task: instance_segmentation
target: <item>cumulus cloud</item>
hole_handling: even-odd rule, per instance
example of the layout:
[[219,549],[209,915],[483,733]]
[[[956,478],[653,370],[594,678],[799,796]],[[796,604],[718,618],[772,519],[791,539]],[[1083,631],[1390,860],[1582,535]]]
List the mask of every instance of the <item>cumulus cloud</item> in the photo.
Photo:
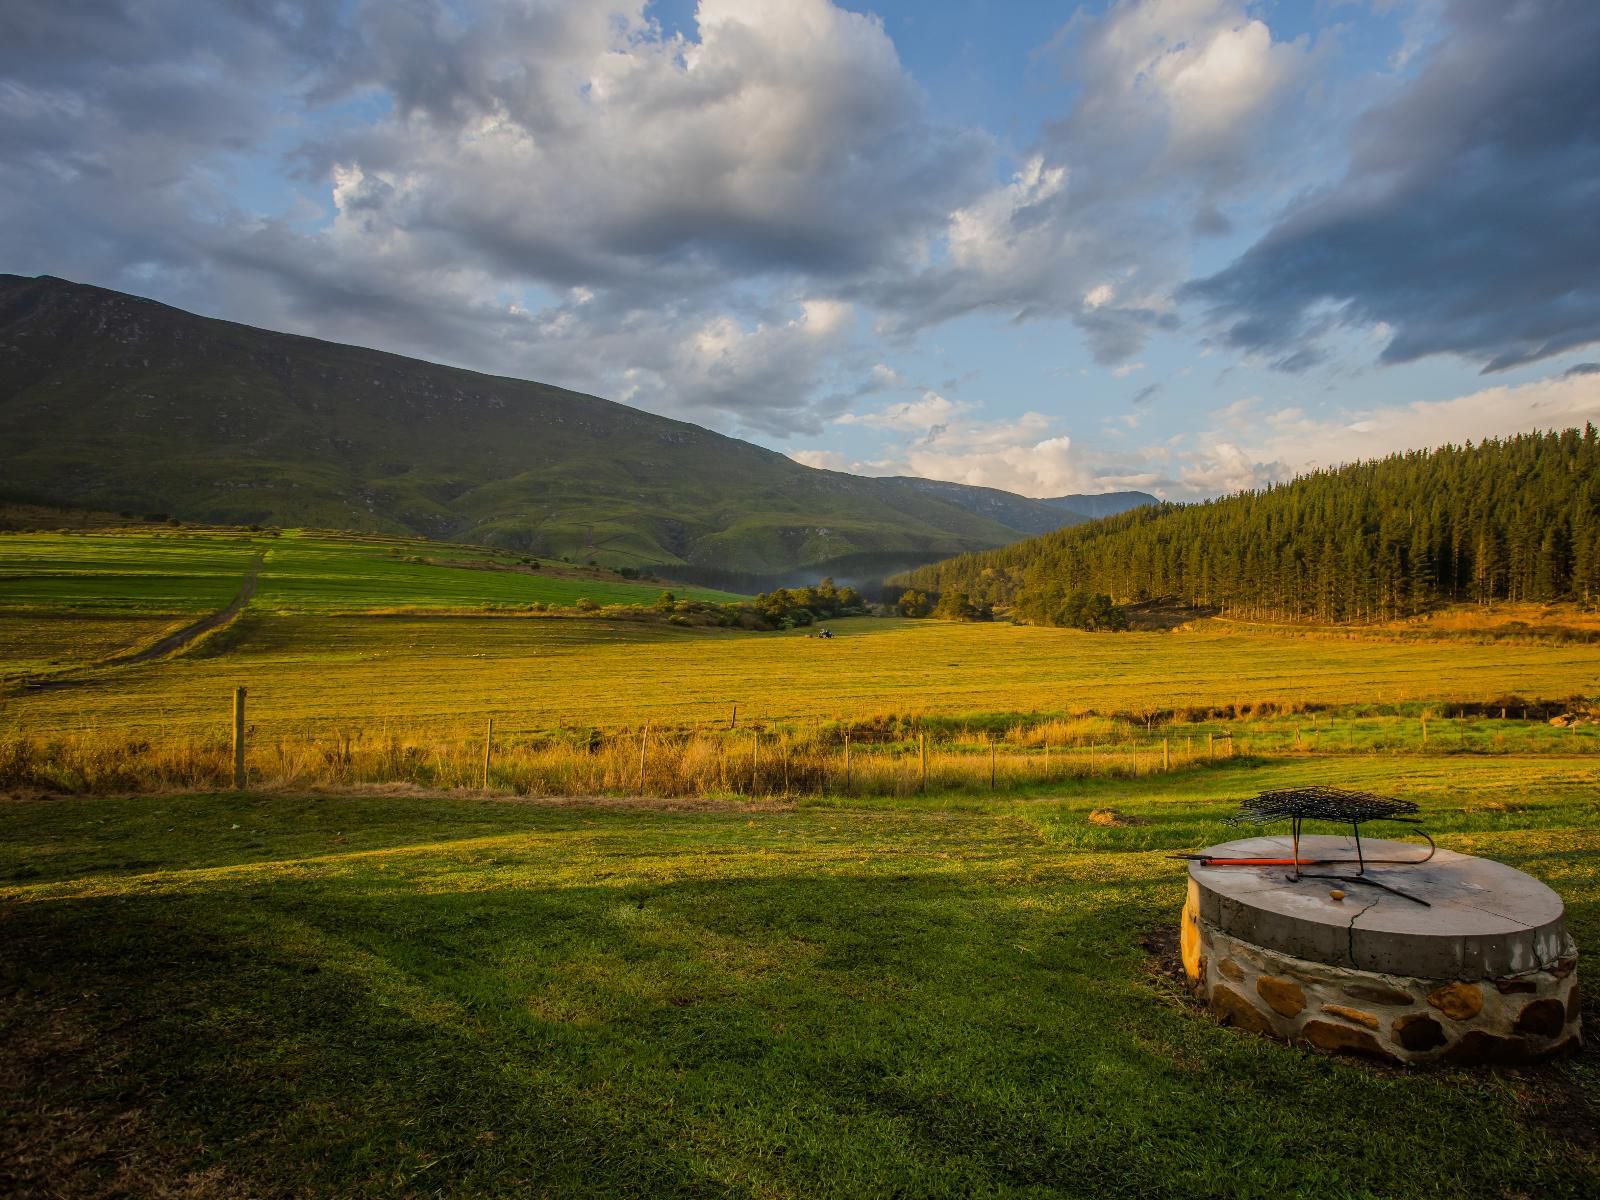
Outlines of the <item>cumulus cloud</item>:
[[[1277,40],[1240,0],[1123,0],[1099,15],[1080,11],[1062,31],[1056,48],[1063,75],[1077,94],[1067,116],[1054,124],[1009,179],[953,211],[928,267],[868,286],[864,292],[890,315],[890,330],[914,330],[971,312],[994,312],[1018,320],[1051,317],[1072,320],[1098,362],[1112,366],[1134,357],[1152,332],[1177,327],[1171,292],[1181,280],[1190,229],[1220,233],[1230,224],[1218,207],[1273,165],[1277,134],[1298,106],[1288,83],[1309,76],[1315,60],[1307,43]],[[1192,218],[1187,226],[1173,214],[1187,210]]]
[[947,429],[952,421],[969,410],[971,406],[948,398],[932,390],[926,390],[917,400],[898,403],[874,412],[844,414],[836,418],[836,423],[846,425],[852,424],[887,430],[918,432],[931,435],[935,429]]
[[790,456],[808,465],[879,475],[909,475],[1001,489],[1031,496],[1047,496],[1094,488],[1095,461],[1084,454],[1050,416],[1030,410],[1014,420],[986,421],[978,418],[981,406],[955,401],[931,390],[912,400],[864,414],[843,414],[835,424],[888,431],[899,436],[874,457],[823,450],[799,450]]
[[1438,445],[1447,438],[1455,442],[1504,437],[1532,429],[1557,430],[1600,422],[1600,374],[1566,375],[1512,387],[1494,387],[1452,398],[1345,411],[1333,416],[1310,415],[1296,406],[1265,413],[1258,397],[1241,400],[1214,414],[1216,429],[1187,439],[1179,450],[1171,490],[1174,494],[1205,495],[1257,487],[1307,471],[1384,456],[1408,449]]
[[1366,115],[1355,136],[1348,170],[1340,181],[1295,203],[1257,243],[1224,271],[1189,285],[1185,295],[1208,306],[1228,345],[1267,356],[1288,371],[1316,362],[1319,335],[1342,326],[1386,326],[1390,334],[1379,358],[1392,365],[1440,353],[1458,355],[1495,372],[1600,340],[1600,220],[1600,69],[1600,7],[1589,0],[1450,0],[1444,9],[1445,31],[1422,56],[1414,80]]
[[663,362],[626,369],[627,386],[618,400],[651,408],[670,407],[689,413],[731,417],[753,427],[779,433],[818,427],[809,398],[827,361],[847,339],[853,318],[851,306],[830,300],[804,301],[799,316],[782,324],[762,325],[747,329],[727,315],[708,320],[685,339],[671,347]]
[[[242,319],[635,396],[637,402],[774,433],[813,427],[829,410],[811,395],[849,339],[845,308],[786,313],[843,291],[835,282],[911,262],[986,178],[994,147],[986,134],[936,124],[878,20],[817,0],[700,0],[692,37],[665,34],[640,0],[590,4],[485,0],[465,7],[441,1],[187,5],[158,0],[74,4],[18,0],[0,13],[0,215],[14,249],[5,266],[92,279]],[[241,170],[286,161],[258,212],[241,208]]]

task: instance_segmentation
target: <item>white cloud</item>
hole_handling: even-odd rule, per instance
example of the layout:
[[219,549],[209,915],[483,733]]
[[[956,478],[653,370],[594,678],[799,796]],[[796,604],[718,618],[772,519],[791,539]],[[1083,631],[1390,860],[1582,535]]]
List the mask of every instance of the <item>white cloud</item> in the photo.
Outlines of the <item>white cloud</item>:
[[945,426],[962,414],[970,410],[970,406],[950,399],[932,390],[927,390],[917,400],[898,403],[875,412],[843,414],[834,419],[838,424],[867,426],[873,428],[924,433]]
[[803,465],[819,469],[838,471],[846,471],[852,469],[846,456],[836,451],[812,449],[790,451],[788,457]]
[[[21,252],[6,269],[63,272],[238,319],[577,386],[732,427],[783,433],[815,426],[834,411],[826,388],[855,320],[849,284],[921,260],[928,240],[991,179],[994,141],[985,133],[937,124],[879,20],[821,0],[700,0],[689,36],[664,33],[645,0],[420,0],[407,4],[185,6],[177,0],[112,0],[69,15],[47,0],[17,0],[0,19],[0,75],[13,102],[0,105],[0,220]],[[297,193],[279,209],[243,210],[238,168],[287,162],[278,180]]]
[[713,316],[669,346],[658,349],[655,360],[629,369],[625,402],[651,408],[712,415],[776,432],[816,426],[810,397],[831,360],[849,338],[854,316],[852,306],[832,300],[803,300],[799,316],[783,323],[745,325],[728,314]]
[[1575,375],[1510,386],[1493,387],[1454,398],[1343,412],[1333,417],[1312,417],[1296,406],[1282,409],[1261,418],[1252,412],[1255,399],[1239,402],[1215,414],[1230,431],[1195,435],[1180,456],[1179,484],[1192,495],[1204,495],[1257,487],[1304,472],[1441,444],[1508,436],[1533,429],[1560,429],[1600,422],[1600,375]]

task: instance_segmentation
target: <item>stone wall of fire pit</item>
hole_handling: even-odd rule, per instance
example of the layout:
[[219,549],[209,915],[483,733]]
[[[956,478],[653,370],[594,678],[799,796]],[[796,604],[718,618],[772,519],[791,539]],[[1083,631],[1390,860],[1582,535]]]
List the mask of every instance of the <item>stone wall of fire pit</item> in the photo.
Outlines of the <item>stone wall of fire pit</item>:
[[[1427,906],[1374,887],[1324,877],[1354,872],[1354,867],[1305,867],[1306,878],[1290,883],[1286,867],[1208,867],[1192,863],[1181,940],[1184,968],[1197,991],[1219,1018],[1242,1029],[1309,1045],[1323,1051],[1399,1063],[1524,1063],[1577,1047],[1580,1031],[1576,948],[1564,929],[1561,899],[1545,885],[1505,865],[1443,850],[1425,866],[1368,866],[1368,876],[1429,902]],[[1216,857],[1288,857],[1288,838],[1252,838],[1205,850]],[[1301,856],[1334,860],[1354,854],[1353,840],[1335,837],[1302,837]],[[1417,858],[1426,850],[1404,843],[1362,839],[1370,858]]]

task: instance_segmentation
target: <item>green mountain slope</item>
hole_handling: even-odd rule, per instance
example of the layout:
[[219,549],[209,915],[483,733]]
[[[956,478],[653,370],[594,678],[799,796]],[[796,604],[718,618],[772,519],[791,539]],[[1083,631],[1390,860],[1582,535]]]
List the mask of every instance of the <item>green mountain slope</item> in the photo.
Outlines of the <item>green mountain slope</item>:
[[1040,502],[1010,496],[1006,507],[1023,525],[913,483],[816,470],[746,442],[579,393],[196,316],[148,300],[46,277],[0,276],[0,487],[13,498],[231,523],[270,523],[427,535],[642,567],[692,567],[754,579],[847,566],[878,571],[1006,543],[1047,523],[1074,519]]
[[1283,485],[1198,504],[1146,507],[1005,547],[921,567],[893,579],[897,585],[935,591],[960,590],[1040,622],[1060,623],[1074,593],[1104,594],[1119,602],[1164,598],[1251,616],[1328,621],[1391,619],[1453,601],[1593,601],[1600,593],[1600,434],[1593,426],[1409,453],[1310,474]]

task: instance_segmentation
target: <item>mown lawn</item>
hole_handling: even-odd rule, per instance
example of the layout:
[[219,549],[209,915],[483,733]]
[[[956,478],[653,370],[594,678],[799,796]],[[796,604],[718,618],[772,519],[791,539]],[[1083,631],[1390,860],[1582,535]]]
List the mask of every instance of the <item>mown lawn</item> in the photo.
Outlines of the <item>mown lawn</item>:
[[[1080,781],[1027,801],[677,808],[410,796],[176,796],[5,801],[0,849],[0,1192],[19,1195],[592,1196],[1592,1196],[1600,1067],[1593,1052],[1557,1067],[1481,1074],[1388,1071],[1318,1057],[1215,1026],[1154,969],[1144,940],[1176,921],[1183,873],[1164,853],[1218,839],[1231,800],[1263,786],[1326,777],[1333,764],[1228,765],[1139,781]],[[1443,845],[1492,854],[1545,878],[1564,895],[1580,946],[1600,940],[1600,843],[1592,767],[1579,758],[1530,762],[1405,760],[1342,764],[1348,782],[1418,797]],[[1107,803],[1148,824],[1102,829],[1084,817]]]

